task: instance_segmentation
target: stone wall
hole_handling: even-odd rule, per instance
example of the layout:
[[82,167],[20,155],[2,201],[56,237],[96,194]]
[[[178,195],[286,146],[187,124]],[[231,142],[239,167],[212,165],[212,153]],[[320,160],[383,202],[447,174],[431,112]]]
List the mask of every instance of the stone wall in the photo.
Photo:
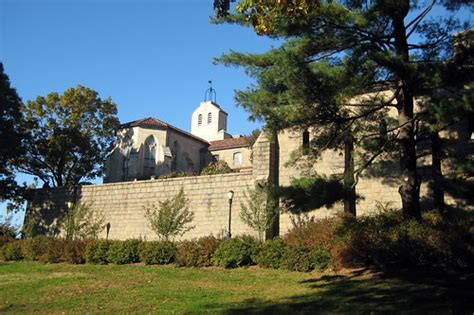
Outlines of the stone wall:
[[[78,186],[76,190],[56,189],[39,189],[34,192],[29,203],[26,221],[37,218],[36,227],[38,234],[61,235],[60,225],[67,210],[67,201],[79,201],[88,205],[95,211],[103,212],[105,219],[105,223],[110,223],[109,239],[116,239],[143,238],[149,240],[156,239],[154,232],[150,229],[144,214],[146,205],[152,204],[174,196],[182,187],[189,201],[189,205],[195,216],[192,225],[196,227],[185,234],[183,238],[188,239],[212,234],[215,236],[226,235],[228,224],[228,205],[227,192],[232,189],[235,193],[232,208],[232,226],[231,230],[233,235],[246,234],[257,235],[239,219],[240,204],[244,199],[244,193],[247,188],[253,185],[253,176],[251,172],[219,175],[188,177],[160,180],[151,180],[84,186]],[[100,237],[105,237],[105,230]]]

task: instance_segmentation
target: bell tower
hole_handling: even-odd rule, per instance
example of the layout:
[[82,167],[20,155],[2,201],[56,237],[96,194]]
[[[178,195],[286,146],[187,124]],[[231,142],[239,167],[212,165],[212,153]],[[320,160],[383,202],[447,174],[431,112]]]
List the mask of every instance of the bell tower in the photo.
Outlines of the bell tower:
[[204,100],[192,114],[191,133],[196,136],[208,141],[221,140],[231,138],[233,137],[227,133],[227,120],[228,114],[216,103],[216,92],[212,85],[212,81],[209,81],[209,87],[205,92]]

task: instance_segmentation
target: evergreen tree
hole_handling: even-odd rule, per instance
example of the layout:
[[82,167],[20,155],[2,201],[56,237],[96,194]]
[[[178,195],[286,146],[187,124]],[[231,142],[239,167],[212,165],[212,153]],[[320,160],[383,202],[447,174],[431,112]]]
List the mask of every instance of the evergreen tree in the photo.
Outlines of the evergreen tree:
[[[433,8],[442,5],[452,10],[471,5],[471,1],[431,1],[427,4],[405,0],[389,1],[385,0],[367,1],[325,1],[303,0],[296,1],[242,0],[232,7],[227,0],[216,0],[217,21],[234,22],[252,26],[258,34],[286,39],[281,47],[262,54],[247,54],[232,52],[218,59],[225,64],[243,66],[257,79],[257,85],[237,93],[236,98],[239,104],[251,112],[251,117],[264,119],[268,127],[277,130],[297,126],[310,127],[325,126],[318,136],[322,143],[316,141],[312,143],[319,151],[326,147],[340,145],[344,141],[335,141],[349,132],[356,134],[355,141],[371,149],[360,169],[370,165],[380,155],[393,153],[394,144],[399,150],[399,189],[404,217],[420,219],[419,176],[417,170],[416,129],[418,118],[415,113],[415,96],[422,93],[431,70],[427,65],[440,63],[450,55],[451,35],[461,28],[453,16],[446,16],[440,19],[429,19]],[[386,114],[391,108],[397,111],[395,126]],[[370,91],[370,97],[354,98]],[[379,122],[377,127],[375,123],[367,125],[366,121]]]

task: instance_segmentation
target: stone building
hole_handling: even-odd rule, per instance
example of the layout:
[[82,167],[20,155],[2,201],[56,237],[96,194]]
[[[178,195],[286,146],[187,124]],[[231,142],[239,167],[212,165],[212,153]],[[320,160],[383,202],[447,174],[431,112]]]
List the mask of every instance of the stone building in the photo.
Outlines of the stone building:
[[215,102],[208,100],[201,103],[192,115],[191,133],[182,130],[158,119],[149,117],[122,124],[117,132],[117,144],[110,154],[106,163],[106,175],[104,179],[104,183],[151,179],[172,172],[188,172],[197,173],[211,162],[219,160],[225,161],[232,169],[237,170],[251,167],[250,157],[251,149],[246,137],[233,136],[227,132],[227,120],[228,114]]
[[[226,195],[231,189],[234,193],[231,218],[233,235],[257,234],[240,220],[239,213],[247,191],[258,183],[266,182],[284,186],[290,184],[291,179],[306,175],[312,170],[320,174],[341,174],[344,169],[344,157],[339,151],[325,150],[317,163],[311,165],[310,169],[289,164],[293,152],[308,143],[314,135],[300,130],[284,130],[271,140],[262,133],[251,147],[246,137],[233,137],[227,131],[227,114],[214,102],[210,100],[201,103],[192,116],[191,134],[155,118],[146,118],[123,124],[118,133],[117,145],[109,157],[104,184],[80,186],[72,188],[45,188],[32,191],[29,201],[25,221],[39,234],[62,235],[61,225],[67,212],[67,202],[80,202],[88,205],[95,211],[102,212],[110,230],[100,236],[114,239],[143,238],[151,240],[156,238],[144,215],[146,206],[173,197],[182,189],[189,200],[189,206],[195,215],[193,223],[195,227],[181,238],[187,239],[209,235],[226,235],[229,219],[229,201]],[[393,174],[380,176],[375,173],[365,172],[360,176],[356,187],[359,198],[357,205],[357,215],[373,214],[381,204],[400,209],[401,201],[398,189],[400,183],[397,166],[392,166],[383,171]],[[160,175],[173,171],[196,172],[213,160],[223,160],[237,172],[228,174],[156,179]],[[455,151],[472,158],[473,147],[472,128],[460,125],[459,131],[455,128],[442,136],[458,147]],[[268,236],[285,234],[299,218],[287,213],[280,213],[273,229],[268,232]],[[341,201],[330,208],[317,209],[307,214],[307,218],[321,218],[333,215],[344,208]],[[428,178],[422,178],[421,193],[424,199],[429,199],[430,191]],[[466,210],[469,205],[447,195],[446,202]],[[420,165],[429,170],[431,165],[429,159],[420,159]],[[392,92],[385,91],[389,99]],[[442,170],[448,174],[449,167]]]

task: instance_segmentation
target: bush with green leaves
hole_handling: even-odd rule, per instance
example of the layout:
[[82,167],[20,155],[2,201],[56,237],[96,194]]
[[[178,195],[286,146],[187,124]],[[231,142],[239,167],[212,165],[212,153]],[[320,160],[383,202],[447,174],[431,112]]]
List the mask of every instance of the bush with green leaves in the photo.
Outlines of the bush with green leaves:
[[73,264],[84,264],[86,260],[85,254],[86,248],[90,240],[67,240],[64,242],[63,255],[63,260],[68,263]]
[[159,264],[159,265],[172,263],[175,259],[176,251],[176,246],[172,242],[166,241],[153,241],[149,242],[142,242],[139,247],[139,253],[140,261],[148,265]]
[[106,240],[92,240],[87,245],[85,251],[85,259],[87,263],[96,264],[107,264],[108,262],[108,250],[110,245],[110,241]]
[[108,255],[107,255],[109,263],[119,264],[123,264],[136,263],[140,261],[139,252],[139,247],[142,241],[134,239],[122,241],[116,241],[112,242],[108,250]]
[[225,161],[221,160],[213,162],[212,162],[208,165],[201,171],[201,175],[214,175],[230,173],[234,172]]
[[275,238],[275,239],[267,241],[261,244],[258,252],[255,256],[255,263],[260,266],[266,268],[270,268],[279,269],[282,265],[285,256],[286,250],[288,245],[280,238]]
[[16,261],[23,260],[24,258],[22,250],[22,242],[18,240],[17,240],[6,243],[4,246],[3,245],[0,249],[0,258],[2,258],[2,260],[9,261]]
[[238,237],[227,239],[221,242],[221,243],[214,253],[212,260],[213,265],[228,268],[235,268],[243,266],[250,265],[254,263],[253,257],[255,257],[258,253],[258,241],[254,238],[250,236],[238,236]]
[[254,189],[247,188],[247,192],[244,194],[245,198],[245,202],[241,203],[240,219],[252,229],[258,232],[260,242],[263,242],[265,232],[272,227],[277,217],[278,212],[277,204],[271,189],[268,185],[257,184]]
[[206,267],[212,265],[212,258],[214,253],[219,245],[220,240],[212,236],[208,236],[193,240],[189,240],[180,242],[177,246],[176,259],[176,263],[178,266],[195,267]]
[[58,263],[63,262],[65,261],[64,254],[65,245],[67,241],[66,239],[50,237],[47,243],[46,241],[46,245],[47,244],[45,252],[40,256],[39,255],[39,259],[41,262],[48,263]]
[[40,259],[47,251],[50,242],[50,238],[45,236],[38,236],[33,238],[29,238],[22,241],[23,242],[22,247],[22,252],[25,260],[34,261],[40,260]]
[[160,239],[167,241],[177,236],[181,236],[195,227],[187,225],[192,222],[194,218],[194,212],[189,210],[189,201],[186,197],[182,187],[179,192],[173,197],[159,202],[158,207],[154,204],[145,207],[145,216],[147,219],[152,230],[157,234]]
[[328,268],[331,264],[331,260],[332,258],[329,250],[322,248],[311,248],[299,246],[289,245],[283,257],[281,267],[287,269],[294,271],[307,272],[316,269],[322,270]]
[[72,240],[79,239],[93,238],[97,239],[99,234],[104,228],[104,216],[102,212],[92,210],[89,205],[80,202],[73,205],[66,215],[62,223],[61,228],[66,233],[66,239]]
[[158,179],[166,179],[184,177],[195,176],[199,175],[194,172],[175,171],[173,172],[167,173],[159,176]]

